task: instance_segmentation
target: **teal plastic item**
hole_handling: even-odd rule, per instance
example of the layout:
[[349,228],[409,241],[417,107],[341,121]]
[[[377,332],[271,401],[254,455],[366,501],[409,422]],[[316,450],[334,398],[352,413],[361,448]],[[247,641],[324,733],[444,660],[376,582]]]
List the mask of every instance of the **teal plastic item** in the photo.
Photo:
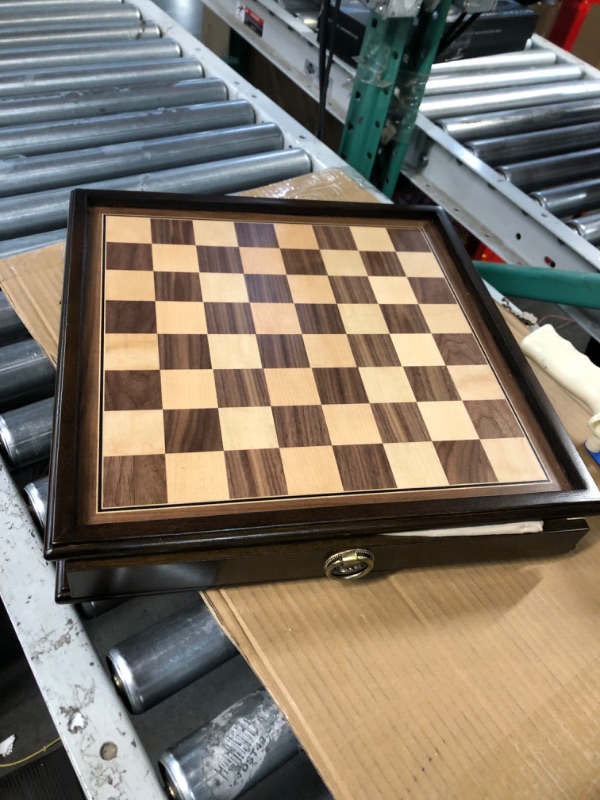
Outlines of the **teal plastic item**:
[[481,276],[500,292],[507,295],[589,308],[600,309],[600,273],[575,272],[544,267],[535,267],[479,261],[473,261],[474,265]]

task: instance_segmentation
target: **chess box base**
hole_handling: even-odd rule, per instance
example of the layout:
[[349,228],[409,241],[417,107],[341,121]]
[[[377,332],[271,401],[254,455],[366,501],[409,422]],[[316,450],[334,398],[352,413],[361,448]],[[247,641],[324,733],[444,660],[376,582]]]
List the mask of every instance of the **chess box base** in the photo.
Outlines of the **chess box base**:
[[191,555],[170,563],[148,559],[110,560],[94,562],[73,562],[59,561],[57,565],[57,602],[74,602],[193,590],[204,590],[219,586],[311,578],[323,576],[325,562],[337,551],[364,547],[366,542],[374,558],[373,570],[364,580],[375,580],[387,571],[458,564],[559,556],[573,550],[589,529],[584,519],[553,520],[545,524],[542,532],[476,536],[458,536],[437,537],[433,545],[431,539],[408,536],[390,541],[385,535],[335,541],[310,548],[298,546],[286,548],[285,552],[253,553],[214,551],[204,557]]
[[[113,595],[323,575],[324,561],[338,551],[361,547],[374,553],[376,570],[563,552],[573,547],[585,528],[565,521],[599,511],[600,494],[441,210],[362,204],[193,197],[77,190],[72,199],[67,250],[45,555],[62,563],[60,598]],[[424,538],[417,531],[515,522],[545,519],[545,532],[513,535]]]

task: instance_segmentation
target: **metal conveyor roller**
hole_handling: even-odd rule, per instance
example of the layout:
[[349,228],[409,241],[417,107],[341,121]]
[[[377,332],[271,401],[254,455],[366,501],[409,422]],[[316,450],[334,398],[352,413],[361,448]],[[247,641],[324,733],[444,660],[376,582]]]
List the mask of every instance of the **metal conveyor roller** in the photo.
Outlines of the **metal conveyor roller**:
[[197,132],[219,128],[251,124],[255,121],[253,107],[245,100],[209,103],[102,117],[90,117],[81,119],[76,122],[42,123],[3,129],[0,138],[0,159],[15,155],[46,155],[102,145]]
[[3,47],[0,51],[0,73],[9,72],[23,72],[28,69],[42,70],[85,65],[99,65],[107,59],[121,63],[149,59],[178,58],[181,54],[180,48],[173,40],[166,38],[141,38],[134,41],[55,45],[45,45],[41,52],[39,46],[25,47],[8,52]]
[[227,99],[227,91],[224,82],[216,78],[185,80],[174,84],[157,87],[119,87],[69,91],[54,95],[0,100],[0,126],[13,126],[55,121],[67,122],[89,116],[99,117],[126,112],[141,111],[154,111],[184,105],[221,101]]
[[156,85],[202,77],[203,71],[198,61],[192,58],[171,58],[95,65],[86,68],[70,67],[48,71],[21,73],[7,73],[0,78],[0,97],[12,97],[87,88],[114,86]]
[[141,171],[160,170],[208,162],[218,162],[224,159],[281,149],[283,142],[283,137],[278,127],[270,122],[259,125],[255,125],[132,142],[51,155],[36,156],[0,161],[0,196],[18,195],[41,190],[87,183],[97,180],[136,174]]
[[[90,188],[97,188],[190,193],[225,193],[244,190],[302,175],[311,171],[311,160],[302,149],[289,149],[284,151],[225,160],[207,164],[195,164],[175,169],[152,172],[86,184]],[[66,225],[70,194],[75,185],[64,188],[0,199],[0,239],[59,229]]]
[[[134,4],[117,0],[89,1],[82,6],[79,0],[13,1],[0,2],[0,186],[0,254],[4,256],[58,240],[64,231],[71,190],[80,186],[195,193],[240,191],[311,172],[312,162],[303,150],[287,146],[280,128],[262,117],[259,124],[249,100],[231,98],[224,82],[217,77],[204,78],[204,68],[196,56],[197,47],[181,47],[163,13],[152,5],[150,12],[159,24],[147,21]],[[235,94],[241,81],[229,79]]]
[[77,22],[86,24],[89,19],[93,19],[97,22],[116,22],[140,20],[142,15],[135,6],[128,3],[100,2],[88,2],[84,4],[78,2],[70,5],[65,3],[48,5],[43,2],[21,7],[20,2],[17,9],[10,7],[3,8],[0,4],[0,33],[5,29],[21,27],[25,29],[32,26],[51,22],[55,27]]
[[131,41],[143,38],[153,38],[160,37],[161,33],[159,28],[155,23],[143,21],[138,18],[121,22],[80,23],[80,22],[62,25],[48,22],[30,25],[2,28],[0,34],[0,47],[2,52],[7,52],[24,47],[31,47],[58,44],[73,44],[86,42],[125,41]]

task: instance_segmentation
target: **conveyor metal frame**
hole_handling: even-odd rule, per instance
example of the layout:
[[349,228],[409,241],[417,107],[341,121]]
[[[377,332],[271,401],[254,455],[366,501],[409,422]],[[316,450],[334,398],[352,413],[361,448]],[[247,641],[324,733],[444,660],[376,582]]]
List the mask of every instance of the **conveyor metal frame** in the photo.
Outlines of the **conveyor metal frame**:
[[142,790],[144,800],[164,800],[165,796],[145,751],[74,608],[53,603],[55,569],[43,559],[40,536],[4,462],[0,458],[0,583],[2,599],[52,718],[85,792],[92,800],[113,800],[139,797]]
[[[256,49],[312,98],[317,101],[319,97],[318,62],[319,58],[317,35],[296,16],[290,13],[275,0],[232,0],[202,0],[204,5],[215,13],[218,17]],[[328,111],[339,121],[344,122],[354,82],[355,70],[335,55],[330,74],[327,104]],[[244,22],[238,11],[240,7],[249,9],[264,21],[261,37]]]

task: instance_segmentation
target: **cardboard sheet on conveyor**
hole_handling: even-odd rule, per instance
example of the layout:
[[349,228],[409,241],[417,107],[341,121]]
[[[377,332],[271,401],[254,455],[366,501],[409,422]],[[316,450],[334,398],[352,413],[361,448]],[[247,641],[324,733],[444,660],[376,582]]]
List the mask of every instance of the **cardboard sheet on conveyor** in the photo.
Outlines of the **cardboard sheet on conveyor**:
[[[600,789],[600,596],[597,577],[600,571],[600,520],[589,519],[591,531],[572,555],[547,560],[411,570],[346,585],[315,580],[212,590],[205,597],[220,621],[286,714],[298,736],[337,800],[411,797],[422,800],[434,798],[552,800],[596,797]],[[43,281],[61,275],[62,259],[59,251],[48,248],[0,264],[0,281],[33,332],[52,357],[52,319],[57,319],[57,301]],[[543,373],[535,371],[582,456],[589,414]],[[506,317],[516,337],[524,335],[523,326]],[[600,484],[600,467],[585,461],[596,482]]]

